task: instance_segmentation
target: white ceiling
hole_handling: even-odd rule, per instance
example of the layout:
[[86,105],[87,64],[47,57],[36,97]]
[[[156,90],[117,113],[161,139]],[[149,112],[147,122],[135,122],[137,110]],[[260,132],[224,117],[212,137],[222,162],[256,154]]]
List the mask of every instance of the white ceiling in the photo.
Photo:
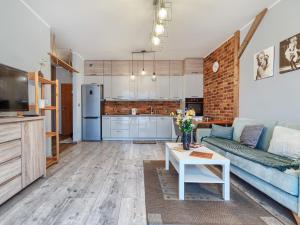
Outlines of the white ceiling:
[[[152,29],[153,11],[152,0],[25,0],[51,27],[54,30],[58,47],[65,48],[70,48],[74,51],[79,53],[86,59],[127,59],[131,58],[130,52],[134,50],[151,49],[150,33]],[[182,59],[188,57],[201,57],[205,56],[217,47],[237,30],[249,22],[259,11],[275,2],[275,0],[172,0],[172,20],[168,27],[168,37],[161,52],[157,54],[157,58],[162,59]]]

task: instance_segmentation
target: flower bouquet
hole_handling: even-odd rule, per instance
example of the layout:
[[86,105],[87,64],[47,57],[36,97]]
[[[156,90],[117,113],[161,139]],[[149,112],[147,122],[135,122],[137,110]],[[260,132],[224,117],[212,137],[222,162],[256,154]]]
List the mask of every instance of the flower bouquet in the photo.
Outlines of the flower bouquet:
[[183,149],[185,150],[189,150],[190,145],[191,141],[191,134],[193,130],[194,127],[193,122],[193,118],[195,115],[195,111],[192,109],[186,110],[184,114],[178,114],[176,123],[179,127],[179,128],[183,135],[182,134]]

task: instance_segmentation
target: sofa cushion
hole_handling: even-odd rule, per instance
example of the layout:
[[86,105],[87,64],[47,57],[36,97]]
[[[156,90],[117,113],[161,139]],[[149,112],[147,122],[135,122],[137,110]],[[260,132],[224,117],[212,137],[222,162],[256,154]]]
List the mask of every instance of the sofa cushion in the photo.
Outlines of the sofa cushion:
[[240,143],[247,146],[251,148],[256,148],[257,145],[260,137],[264,128],[264,126],[262,125],[246,125],[243,130],[240,137]]
[[285,127],[277,126],[276,126],[274,130],[273,135],[268,152],[275,154],[292,158],[296,159],[300,159],[300,130],[293,129]]
[[287,169],[299,169],[300,163],[300,161],[291,159],[290,158],[277,155],[271,153],[250,148],[241,144],[237,142],[225,139],[210,137],[204,139],[204,141],[216,146],[220,148],[225,151],[229,152],[243,158],[247,159],[265,166],[280,170],[280,171],[284,171]]
[[212,137],[216,137],[220,138],[232,140],[233,132],[233,127],[226,127],[213,124],[212,127],[210,136],[211,135]]
[[240,142],[240,137],[243,130],[246,125],[260,125],[260,124],[264,125],[264,128],[261,136],[257,145],[257,149],[261,149],[262,150],[267,151],[269,146],[273,131],[274,128],[277,122],[278,121],[263,121],[245,118],[236,118],[233,123],[234,130],[233,135],[233,140]]
[[299,195],[298,181],[299,171],[291,173],[290,169],[283,172],[277,169],[272,168],[264,166],[231,153],[225,151],[218,147],[207,142],[205,142],[209,139],[204,139],[204,145],[213,150],[223,155],[230,160],[231,164],[262,180],[292,195],[297,196]]

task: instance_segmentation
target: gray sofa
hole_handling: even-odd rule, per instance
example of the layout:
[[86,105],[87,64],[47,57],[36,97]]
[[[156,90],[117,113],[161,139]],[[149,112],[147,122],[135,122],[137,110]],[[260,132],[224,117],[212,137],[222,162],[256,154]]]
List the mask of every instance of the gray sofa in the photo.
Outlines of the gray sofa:
[[268,157],[268,150],[274,127],[277,125],[288,127],[300,130],[300,126],[278,122],[279,121],[261,121],[243,118],[235,118],[233,125],[234,129],[233,140],[229,140],[210,137],[203,139],[202,143],[209,148],[227,157],[231,162],[231,172],[244,180],[273,199],[289,209],[298,215],[300,215],[300,186],[299,177],[300,169],[291,169],[281,170],[277,168],[269,167],[258,163],[253,160],[242,157],[234,153],[235,149],[245,149],[250,152],[250,148],[243,146],[238,142],[242,131],[245,125],[263,124],[265,127],[261,137],[257,146],[258,150],[252,150],[265,154],[261,157]]

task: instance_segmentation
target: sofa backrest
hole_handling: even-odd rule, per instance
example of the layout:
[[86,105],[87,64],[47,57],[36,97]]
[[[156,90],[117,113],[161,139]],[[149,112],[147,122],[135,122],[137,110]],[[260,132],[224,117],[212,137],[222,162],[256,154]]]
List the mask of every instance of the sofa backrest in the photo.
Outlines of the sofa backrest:
[[252,119],[246,118],[235,118],[234,122],[233,123],[234,130],[233,135],[233,140],[237,141],[238,142],[240,141],[240,137],[243,130],[246,125],[264,125],[264,129],[262,134],[260,138],[258,143],[257,148],[262,150],[267,151],[269,147],[270,141],[272,137],[273,131],[276,124],[277,126],[277,121],[265,121]]

